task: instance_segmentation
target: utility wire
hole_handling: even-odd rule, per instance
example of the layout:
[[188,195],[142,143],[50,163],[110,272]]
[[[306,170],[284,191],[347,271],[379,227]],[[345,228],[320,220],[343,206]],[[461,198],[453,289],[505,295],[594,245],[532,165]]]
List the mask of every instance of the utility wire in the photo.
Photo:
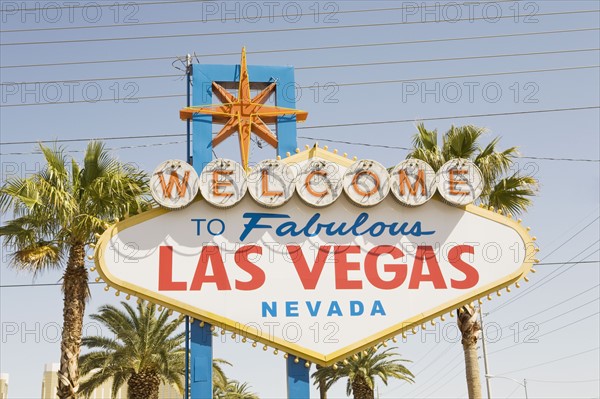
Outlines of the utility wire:
[[[340,140],[330,139],[319,137],[302,136],[298,136],[298,138],[317,141],[318,142],[322,141],[323,142],[343,144],[351,145],[355,145],[363,147],[371,147],[389,149],[411,151],[415,149],[413,148],[398,146],[388,145],[359,142]],[[544,157],[528,156],[520,156],[516,158],[523,159],[541,160],[550,161],[558,161],[581,162],[600,162],[600,159],[569,158]],[[551,263],[544,263],[547,265],[551,265]]]
[[[13,33],[43,31],[69,30],[86,29],[111,28],[133,27],[161,25],[174,25],[194,23],[224,22],[231,21],[238,22],[242,20],[254,23],[261,19],[290,18],[308,16],[326,15],[335,16],[342,14],[350,14],[359,13],[401,11],[408,9],[415,9],[411,4],[410,8],[405,6],[398,7],[352,10],[317,11],[302,13],[282,13],[252,16],[252,17],[247,16],[243,18],[237,15],[232,18],[208,18],[188,20],[142,22],[102,25],[68,26],[70,27],[54,27],[19,29],[0,30],[0,33]],[[509,2],[514,3],[514,0],[495,0],[494,3],[502,3]],[[518,15],[512,15],[516,19],[521,17]],[[497,19],[487,17],[487,20]],[[419,9],[423,6],[417,6]],[[53,6],[52,9],[57,9]],[[538,15],[531,15],[533,17]]]
[[[533,292],[567,271],[573,268],[577,263],[573,263],[564,270],[560,271],[566,264],[562,265],[540,279],[518,295],[489,312],[491,313],[495,312],[505,307],[519,299],[530,294],[532,292]],[[569,262],[592,247],[598,244],[599,240],[597,240],[589,246],[570,259]],[[600,251],[598,248],[597,250],[589,254],[581,260],[585,260],[596,253]],[[554,273],[558,273],[554,275]]]
[[[124,149],[132,149],[154,147],[160,147],[168,145],[182,144],[188,141],[172,141],[174,142],[155,143],[151,143],[140,145],[122,146],[107,148],[108,151],[114,151]],[[43,153],[40,151],[34,151],[30,152],[19,152],[1,153],[2,156],[9,155],[38,155]],[[81,149],[79,150],[66,150],[67,153],[82,153],[87,150]]]
[[595,382],[600,381],[600,379],[577,380],[545,380],[531,379],[527,379],[527,383],[531,382],[550,383],[562,384],[577,383],[584,383]]
[[[555,72],[566,71],[590,69],[599,69],[600,65],[588,65],[586,66],[579,66],[559,68],[514,71],[474,74],[457,75],[436,77],[429,77],[406,79],[377,81],[357,82],[337,83],[331,82],[331,87],[340,87],[357,86],[402,83],[421,81],[471,78],[478,77],[500,76],[521,74]],[[80,100],[72,101],[50,102],[12,104],[3,105],[0,107],[17,107],[32,106],[55,105],[86,103],[113,102],[137,103],[140,100],[170,98],[183,97],[186,95],[180,94],[171,94],[167,95],[144,96],[120,98],[110,98],[94,100]],[[315,86],[299,86],[300,89],[307,89]]]
[[[549,322],[555,320],[583,307],[593,303],[598,303],[600,297],[596,297],[596,298],[570,309],[543,321],[535,323],[536,326],[540,326]],[[513,335],[508,335],[502,338],[489,342],[492,344],[499,342],[506,339],[513,338]],[[490,352],[490,354],[496,353],[525,342],[525,341],[494,351]],[[515,332],[517,335],[526,332],[527,328]],[[502,330],[511,326],[506,326],[501,328]],[[546,334],[531,338],[539,338]],[[593,317],[593,315],[590,316],[585,318]],[[594,315],[599,313],[597,311]],[[574,324],[574,322],[568,324]]]
[[[591,106],[589,107],[561,108],[555,109],[544,109],[531,111],[509,112],[490,114],[476,114],[456,116],[435,117],[399,120],[361,122],[356,122],[352,124],[343,124],[317,125],[306,127],[299,127],[298,129],[328,128],[361,125],[389,124],[422,121],[452,119],[469,118],[499,116],[539,113],[560,112],[599,109],[600,106]],[[159,134],[151,135],[119,136],[96,137],[82,138],[64,139],[48,140],[26,141],[2,142],[0,146],[15,145],[46,143],[56,143],[79,142],[94,140],[106,141],[119,140],[126,140],[171,137],[182,137],[186,134],[175,133],[177,134]],[[352,142],[346,142],[349,144],[356,144]]]
[[549,364],[576,357],[579,356],[595,351],[597,351],[600,347],[596,347],[578,353],[566,356],[556,359],[540,363],[526,367],[506,372],[497,375],[504,375],[522,371],[543,366]]
[[[88,39],[78,39],[43,41],[19,42],[0,43],[0,46],[15,46],[38,45],[82,43],[137,40],[160,39],[178,38],[201,37],[233,35],[260,34],[265,33],[270,34],[282,32],[314,31],[338,29],[369,28],[404,25],[436,23],[441,21],[420,21],[377,23],[345,25],[325,26],[290,28],[232,31],[211,32],[182,34],[117,37],[94,38]],[[579,10],[555,12],[543,13],[536,14],[536,17],[596,13],[600,12],[597,8],[590,10]],[[452,23],[464,21],[489,20],[491,18],[485,17],[478,17],[474,18],[464,18],[441,22],[452,22]],[[502,15],[493,19],[499,19],[514,18],[514,15]]]
[[[47,6],[46,8],[54,10],[62,9],[89,8],[100,8],[120,6],[132,5],[132,3],[125,3],[121,4],[117,3],[103,4],[96,3],[90,4],[82,4],[74,3],[70,6],[62,6],[58,5],[54,6]],[[196,3],[205,2],[209,0],[173,0],[171,1],[147,1],[135,3],[136,6],[159,5],[169,5],[187,3]],[[33,8],[28,8],[20,9],[17,11],[24,12],[34,12],[42,10],[38,6]],[[4,8],[0,9],[0,13],[5,13],[11,10]],[[36,3],[37,6],[40,3]]]
[[[599,51],[600,48],[587,48],[585,49],[574,49],[534,52],[506,54],[499,54],[476,56],[424,59],[373,62],[367,63],[341,64],[306,66],[295,67],[295,70],[326,69],[376,66],[413,63],[439,62],[450,61],[480,59],[497,58],[557,54]],[[71,83],[89,81],[126,80],[149,79],[183,77],[179,74],[162,74],[160,75],[141,75],[127,76],[95,77],[65,80],[4,82],[0,84],[2,86],[38,84],[63,83]],[[584,66],[561,68],[534,70],[536,72],[543,72],[569,70],[573,68],[580,68],[585,69],[599,67],[598,66]],[[528,71],[519,71],[515,72],[503,72],[508,74],[517,73],[532,73]],[[474,77],[471,75],[458,75],[451,78]],[[424,80],[428,80],[432,78],[419,78],[401,81]],[[373,84],[369,82],[363,82],[363,84]],[[387,80],[385,83],[391,82]]]
[[[369,47],[392,46],[411,44],[418,44],[457,41],[501,38],[530,36],[554,34],[571,33],[595,31],[599,31],[600,28],[581,28],[579,29],[574,29],[534,32],[515,33],[509,34],[475,36],[429,39],[409,41],[369,43],[345,45],[313,47],[272,49],[252,51],[247,51],[247,54],[259,54],[329,50],[338,49],[351,49]],[[81,65],[109,63],[135,62],[178,59],[182,56],[163,56],[161,57],[129,58],[127,59],[111,59],[87,61],[83,60],[71,62],[32,64],[8,65],[0,67],[5,69],[14,68],[48,67],[55,66]],[[207,54],[198,55],[197,58],[202,58],[228,56],[239,56],[239,51],[235,52],[231,52]]]
[[[580,292],[575,295],[561,301],[549,307],[530,315],[510,324],[512,325],[506,325],[500,329],[503,330],[510,327],[515,324],[520,323],[534,317],[546,312],[550,310],[554,310],[559,306],[570,301],[595,289],[599,287],[600,285],[599,283],[594,286],[589,288],[584,291]],[[580,305],[575,308],[571,308],[570,310],[574,310],[579,307],[584,305]]]

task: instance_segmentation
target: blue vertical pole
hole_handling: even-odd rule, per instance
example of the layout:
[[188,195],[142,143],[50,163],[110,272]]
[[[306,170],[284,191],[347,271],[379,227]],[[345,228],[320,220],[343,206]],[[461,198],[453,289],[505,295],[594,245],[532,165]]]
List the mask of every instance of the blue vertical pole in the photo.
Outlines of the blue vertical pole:
[[191,323],[191,399],[212,399],[212,361],[213,357],[212,336],[211,328],[210,324],[206,323],[201,327],[199,322]]
[[[185,384],[184,399],[189,399],[189,395],[190,367],[189,363],[190,351],[190,329],[189,316],[185,316]],[[190,97],[191,75],[191,56],[189,53],[186,57],[186,89],[187,93],[186,98],[186,103],[189,108],[190,104]],[[186,127],[187,129],[186,152],[186,161],[191,164],[190,149],[191,146],[190,133],[191,122],[188,118]]]
[[287,359],[287,394],[288,399],[310,399],[309,373],[309,368],[305,366],[306,361],[299,359],[296,364],[296,357],[290,356]]
[[[212,374],[213,354],[211,325],[206,323],[201,327],[199,322],[186,324],[186,331],[190,330],[189,340],[186,340],[186,375],[190,378],[186,380],[186,399],[212,399]],[[187,106],[191,106],[191,96],[192,68],[191,57],[188,53],[186,61],[187,99]],[[188,163],[193,164],[193,159],[191,155],[191,120],[187,119],[187,159]],[[199,168],[198,175],[204,165],[200,162]]]

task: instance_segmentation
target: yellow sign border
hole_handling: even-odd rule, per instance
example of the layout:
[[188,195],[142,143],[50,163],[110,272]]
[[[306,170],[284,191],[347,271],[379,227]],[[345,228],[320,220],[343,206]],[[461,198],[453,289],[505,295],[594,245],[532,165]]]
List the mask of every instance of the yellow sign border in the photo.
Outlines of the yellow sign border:
[[[535,262],[536,247],[533,239],[522,225],[510,218],[473,205],[468,205],[460,208],[465,211],[512,228],[522,237],[525,247],[524,262],[518,270],[502,279],[464,295],[453,301],[447,302],[429,311],[403,321],[378,333],[365,338],[328,355],[321,354],[275,337],[263,337],[256,328],[250,327],[244,331],[239,330],[240,323],[235,321],[152,292],[116,278],[108,272],[103,257],[111,238],[123,230],[173,211],[160,208],[156,208],[117,223],[106,230],[100,237],[96,246],[94,258],[97,269],[102,279],[120,291],[207,322],[216,326],[283,351],[287,354],[300,357],[323,366],[329,366],[354,354],[395,336],[403,333],[478,299],[507,287],[523,278],[529,273]],[[319,157],[347,167],[355,161],[333,154],[316,146],[285,159],[287,163],[300,162],[311,158]],[[435,197],[430,200],[441,201]]]

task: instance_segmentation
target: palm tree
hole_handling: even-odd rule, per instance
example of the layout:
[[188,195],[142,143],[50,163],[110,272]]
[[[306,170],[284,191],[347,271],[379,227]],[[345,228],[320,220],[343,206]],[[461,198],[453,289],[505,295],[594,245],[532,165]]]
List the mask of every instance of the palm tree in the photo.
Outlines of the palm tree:
[[315,384],[319,384],[320,381],[325,381],[325,390],[329,390],[332,385],[343,378],[347,378],[346,392],[348,396],[353,395],[354,399],[374,399],[375,381],[375,377],[379,377],[386,386],[390,378],[399,379],[413,383],[413,374],[400,362],[407,362],[408,360],[396,358],[398,354],[391,351],[396,348],[389,348],[382,351],[377,350],[381,348],[381,344],[378,348],[370,348],[351,357],[346,360],[339,365],[319,368],[311,375],[315,380]]
[[112,395],[115,396],[123,384],[127,383],[127,390],[129,399],[157,399],[161,383],[174,386],[182,393],[185,370],[185,350],[182,345],[185,339],[185,333],[176,331],[182,323],[182,318],[171,319],[167,309],[158,312],[155,305],[139,301],[136,309],[122,301],[123,311],[111,305],[103,305],[97,313],[89,317],[107,327],[114,338],[102,336],[89,336],[83,338],[83,345],[93,350],[80,357],[81,372],[87,377],[81,385],[81,393],[88,398],[97,387],[112,378]]
[[[327,399],[327,392],[328,390],[326,384],[327,383],[326,379],[324,375],[319,375],[317,381],[316,379],[315,383],[318,387],[319,391],[319,395],[320,399]],[[316,367],[317,371],[323,368],[322,366],[318,365],[316,365]]]
[[258,399],[258,396],[254,393],[250,391],[250,387],[247,382],[241,383],[236,380],[228,380],[224,386],[213,389],[213,399]]
[[[222,365],[232,366],[231,363],[223,359],[218,358],[214,358],[212,364],[212,378],[213,394],[213,398],[217,398],[218,394],[224,391],[229,381],[223,369]],[[216,332],[212,334],[216,336]]]
[[[495,138],[484,147],[480,146],[480,138],[486,133],[486,129],[470,125],[458,127],[453,126],[444,134],[440,147],[436,130],[430,131],[425,128],[423,124],[418,124],[418,133],[413,138],[413,151],[406,157],[420,159],[430,164],[436,172],[446,161],[455,158],[463,158],[472,160],[481,170],[484,180],[484,189],[478,201],[483,205],[490,206],[506,214],[518,214],[526,210],[532,203],[531,197],[537,194],[538,181],[532,176],[521,175],[517,172],[511,172],[511,168],[514,164],[514,158],[518,156],[517,147],[512,147],[502,151],[497,151],[496,147],[500,138]],[[457,320],[462,336],[462,342],[464,353],[469,399],[481,399],[481,391],[480,376],[476,345],[481,326],[477,320],[477,312],[473,304],[468,304],[457,310]]]
[[63,278],[63,324],[58,389],[58,396],[62,399],[76,398],[79,385],[78,359],[80,352],[82,326],[86,302],[89,296],[88,273],[85,264],[86,247],[94,241],[94,234],[104,231],[107,221],[140,211],[145,206],[148,183],[146,175],[133,166],[119,162],[108,154],[103,144],[90,141],[85,152],[82,167],[74,160],[68,160],[64,149],[40,146],[46,164],[42,170],[27,178],[16,178],[8,180],[0,190],[0,210],[4,213],[11,210],[15,218],[0,228],[0,235],[4,237],[5,249],[16,249],[11,255],[10,266],[36,274],[51,269],[64,269]]

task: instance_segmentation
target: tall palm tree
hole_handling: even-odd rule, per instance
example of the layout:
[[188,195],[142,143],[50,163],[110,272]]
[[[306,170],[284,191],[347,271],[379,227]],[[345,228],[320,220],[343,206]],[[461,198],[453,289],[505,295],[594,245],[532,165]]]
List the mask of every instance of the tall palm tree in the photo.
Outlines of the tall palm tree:
[[81,385],[81,393],[88,398],[97,387],[112,378],[112,395],[115,396],[123,384],[127,383],[127,390],[129,399],[158,399],[159,388],[161,383],[175,386],[182,393],[185,370],[185,350],[183,345],[186,333],[177,331],[183,320],[169,318],[169,311],[165,309],[158,313],[155,305],[139,301],[136,309],[122,301],[123,311],[111,305],[103,305],[97,313],[89,317],[107,327],[114,338],[102,336],[89,336],[83,338],[83,345],[93,350],[80,357],[80,368],[86,378]]
[[4,237],[4,247],[12,251],[10,265],[18,269],[38,274],[49,269],[63,269],[63,324],[58,389],[58,396],[62,399],[72,399],[76,397],[79,386],[78,360],[80,352],[82,326],[86,302],[89,296],[88,273],[85,264],[86,247],[94,241],[94,234],[104,231],[106,222],[140,211],[147,203],[148,180],[146,175],[133,166],[120,163],[109,155],[102,143],[90,141],[85,152],[83,165],[79,165],[75,160],[68,160],[64,149],[39,146],[47,164],[42,170],[29,177],[9,179],[0,189],[0,210],[4,213],[12,211],[14,218],[0,228],[0,235]]
[[[511,170],[514,164],[514,158],[518,156],[517,147],[511,147],[500,152],[496,148],[500,139],[496,137],[483,147],[480,143],[481,137],[486,133],[486,129],[470,125],[458,127],[453,126],[443,135],[441,146],[439,145],[437,131],[428,131],[422,123],[417,126],[418,131],[413,140],[414,150],[406,157],[420,159],[430,164],[436,172],[446,161],[455,158],[463,158],[472,160],[481,170],[484,180],[484,188],[481,196],[478,201],[483,205],[490,206],[506,214],[518,214],[526,210],[532,203],[532,197],[536,194],[538,182],[533,176],[520,174]],[[480,374],[476,346],[481,327],[477,319],[477,311],[473,304],[468,304],[457,310],[457,322],[462,335],[462,342],[464,353],[469,398],[474,399],[481,398]]]
[[347,378],[346,392],[348,396],[353,395],[354,399],[374,399],[375,382],[375,378],[379,377],[386,386],[389,379],[392,378],[404,380],[412,383],[414,375],[400,362],[407,362],[408,360],[397,358],[398,354],[392,351],[394,348],[389,348],[379,352],[381,345],[377,348],[370,348],[351,357],[346,360],[339,365],[319,368],[311,375],[315,380],[315,384],[319,384],[320,381],[325,381],[325,389],[329,390],[332,385],[341,379]]

